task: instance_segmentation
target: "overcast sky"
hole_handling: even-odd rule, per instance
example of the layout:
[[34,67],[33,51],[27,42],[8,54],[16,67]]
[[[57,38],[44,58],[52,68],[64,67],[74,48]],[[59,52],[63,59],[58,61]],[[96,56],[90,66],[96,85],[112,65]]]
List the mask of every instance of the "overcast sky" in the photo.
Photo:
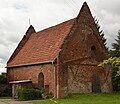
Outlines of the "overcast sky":
[[[6,63],[8,59],[11,55],[19,42],[25,33],[29,26],[29,18],[30,20],[32,25],[35,27],[36,31],[39,31],[43,29],[57,24],[65,21],[69,19],[73,18],[77,16],[82,5],[84,1],[85,0],[0,0],[0,72],[5,72],[5,69]],[[89,6],[93,16],[96,16],[99,20],[99,24],[100,24],[102,29],[104,30],[105,36],[107,39],[107,46],[111,48],[111,43],[113,42],[116,37],[117,33],[120,28],[120,0],[86,0]]]

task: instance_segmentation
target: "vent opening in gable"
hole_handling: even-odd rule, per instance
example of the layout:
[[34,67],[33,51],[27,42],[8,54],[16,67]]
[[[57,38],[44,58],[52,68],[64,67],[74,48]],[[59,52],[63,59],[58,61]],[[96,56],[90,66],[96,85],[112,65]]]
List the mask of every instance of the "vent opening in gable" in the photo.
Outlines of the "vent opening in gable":
[[92,54],[94,54],[95,56],[96,52],[96,48],[93,44],[93,46],[91,46],[91,50]]
[[96,49],[97,48],[93,45],[91,48],[91,51],[95,51]]

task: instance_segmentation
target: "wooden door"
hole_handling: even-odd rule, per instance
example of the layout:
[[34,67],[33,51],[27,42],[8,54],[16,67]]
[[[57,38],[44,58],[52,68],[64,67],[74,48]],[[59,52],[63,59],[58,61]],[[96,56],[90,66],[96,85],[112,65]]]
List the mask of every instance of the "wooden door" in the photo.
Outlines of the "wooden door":
[[93,75],[92,78],[92,92],[97,93],[101,92],[100,81],[100,80],[99,76],[95,75]]

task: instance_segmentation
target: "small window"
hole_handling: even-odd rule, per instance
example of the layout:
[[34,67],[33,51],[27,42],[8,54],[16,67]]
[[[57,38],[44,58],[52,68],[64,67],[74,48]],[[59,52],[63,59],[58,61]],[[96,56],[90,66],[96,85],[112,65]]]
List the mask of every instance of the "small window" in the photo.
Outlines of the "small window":
[[91,48],[91,51],[95,51],[96,49],[97,48],[93,45]]
[[95,55],[96,53],[96,47],[93,45],[91,48],[92,55]]

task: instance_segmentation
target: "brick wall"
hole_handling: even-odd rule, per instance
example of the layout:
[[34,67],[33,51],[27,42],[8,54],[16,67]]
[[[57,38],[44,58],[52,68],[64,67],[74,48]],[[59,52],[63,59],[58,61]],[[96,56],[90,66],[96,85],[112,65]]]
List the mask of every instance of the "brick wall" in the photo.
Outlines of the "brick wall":
[[10,68],[6,71],[8,71],[8,79],[9,83],[11,81],[26,80],[30,80],[31,79],[34,86],[37,87],[38,87],[38,76],[41,71],[44,75],[44,82],[45,80],[44,84],[47,85],[49,85],[49,92],[55,93],[54,92],[54,66],[51,64],[46,64],[44,65],[40,65],[30,66],[22,67],[14,68]]
[[99,36],[99,34],[95,26],[93,19],[91,15],[86,13],[86,12],[82,14],[82,12],[81,11],[81,16],[77,20],[68,36],[65,40],[63,46],[62,44],[61,50],[59,56],[59,73],[60,79],[59,77],[60,83],[60,87],[59,88],[60,92],[59,96],[62,97],[66,96],[69,93],[88,93],[92,92],[92,76],[95,75],[99,77],[100,78],[100,82],[101,92],[111,92],[112,90],[111,72],[109,67],[102,69],[98,67],[98,64],[103,61],[103,60],[108,58],[108,54]]

